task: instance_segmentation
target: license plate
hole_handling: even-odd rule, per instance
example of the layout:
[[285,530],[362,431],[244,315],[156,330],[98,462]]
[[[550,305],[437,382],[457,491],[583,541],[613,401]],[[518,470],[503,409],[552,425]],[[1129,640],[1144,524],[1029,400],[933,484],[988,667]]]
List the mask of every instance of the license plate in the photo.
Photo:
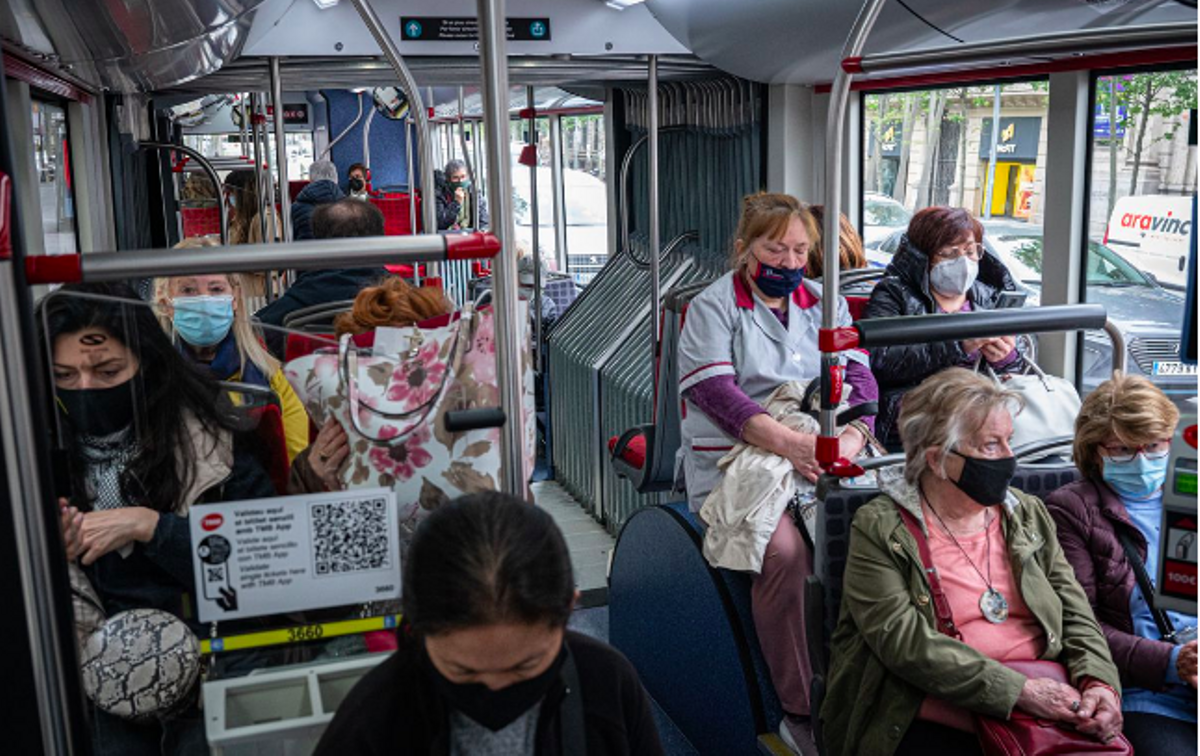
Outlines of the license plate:
[[1162,375],[1166,376],[1175,375],[1197,375],[1197,365],[1191,365],[1178,361],[1154,361],[1152,371],[1152,375]]

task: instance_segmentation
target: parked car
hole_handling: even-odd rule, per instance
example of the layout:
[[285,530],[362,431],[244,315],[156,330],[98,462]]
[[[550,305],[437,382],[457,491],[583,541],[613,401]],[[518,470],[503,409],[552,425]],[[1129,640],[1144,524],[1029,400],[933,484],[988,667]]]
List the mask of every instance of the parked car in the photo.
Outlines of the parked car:
[[863,211],[863,245],[868,248],[879,243],[898,229],[906,229],[913,215],[901,203],[885,195],[871,192],[864,194]]
[[[607,196],[605,182],[585,172],[572,169],[563,169],[565,206],[567,270],[578,283],[586,284],[603,268],[608,258]],[[561,258],[556,253],[554,226],[554,205],[552,193],[551,168],[540,166],[537,170],[538,192],[538,243],[542,254],[548,263]],[[529,168],[515,164],[512,173],[514,200],[513,210],[518,240],[530,245],[532,240],[532,215]]]

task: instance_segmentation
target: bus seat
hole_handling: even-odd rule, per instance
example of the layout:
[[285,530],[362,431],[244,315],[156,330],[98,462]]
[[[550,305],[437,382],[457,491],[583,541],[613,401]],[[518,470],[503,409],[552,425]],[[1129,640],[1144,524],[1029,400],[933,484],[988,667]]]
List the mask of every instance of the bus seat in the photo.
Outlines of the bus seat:
[[288,313],[283,320],[282,327],[292,329],[300,329],[313,326],[327,326],[326,331],[330,333],[333,329],[333,321],[339,315],[352,309],[355,300],[343,300],[341,301],[325,302],[298,309]]
[[315,334],[309,335],[288,331],[285,344],[285,363],[312,353],[321,348],[332,347],[335,339],[332,333],[326,334]]
[[870,300],[870,296],[852,295],[847,295],[845,297],[852,320],[856,321],[862,318]]
[[[409,207],[411,195],[407,193],[387,194],[382,197],[371,197],[370,202],[380,209],[384,216],[385,224],[385,235],[410,235],[414,233]],[[420,199],[418,195],[416,202],[417,206],[416,213],[418,231],[421,225],[420,204]]]
[[288,187],[290,203],[295,204],[298,196],[311,182],[310,180],[306,179],[298,180],[294,179],[288,181]]
[[182,226],[182,238],[188,238],[212,235],[217,235],[221,234],[220,211],[215,203],[210,207],[183,207],[180,211]]
[[272,389],[268,387],[223,380],[220,384],[235,411],[238,427],[243,431],[254,436],[252,452],[267,473],[279,495],[287,495],[290,472],[290,466],[281,405],[277,396]]
[[632,661],[649,693],[685,735],[703,753],[756,755],[758,735],[775,732],[782,714],[753,625],[750,603],[750,575],[710,568],[701,552],[701,525],[683,503],[647,507],[634,513],[621,531],[614,550],[609,579],[610,642]]

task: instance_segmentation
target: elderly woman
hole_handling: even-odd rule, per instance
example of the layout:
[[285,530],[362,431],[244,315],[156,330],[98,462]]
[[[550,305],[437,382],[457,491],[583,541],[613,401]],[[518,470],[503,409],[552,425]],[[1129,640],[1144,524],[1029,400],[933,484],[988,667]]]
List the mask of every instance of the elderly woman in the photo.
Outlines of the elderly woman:
[[[1008,444],[1018,396],[970,370],[955,368],[944,371],[906,395],[899,422],[906,460],[902,472],[881,475],[881,495],[856,512],[852,528],[840,619],[833,638],[828,693],[821,711],[827,752],[834,755],[979,754],[971,715],[1007,720],[1015,709],[1063,724],[1100,741],[1109,741],[1122,730],[1117,674],[1102,633],[1058,543],[1053,522],[1041,501],[1008,487],[1017,465]],[[1031,660],[1055,661],[1070,684],[1024,675],[1006,664]]]
[[[1169,446],[1180,414],[1164,393],[1144,377],[1120,375],[1102,384],[1085,399],[1076,422],[1074,457],[1083,478],[1049,495],[1047,503],[1065,553],[1098,618],[1125,686],[1123,705],[1127,736],[1139,753],[1196,754],[1197,670],[1196,616],[1158,609],[1148,585],[1157,575],[1163,490],[1167,473]],[[1139,578],[1139,563],[1145,567],[1146,583]]]
[[[875,287],[862,318],[872,318],[965,312],[997,308],[1002,292],[1017,288],[1004,263],[983,248],[983,226],[963,208],[929,207],[915,214],[882,280]],[[1022,366],[1013,336],[881,347],[871,350],[871,363],[882,393],[876,431],[888,449],[899,449],[896,420],[903,395],[931,375],[947,367],[975,365],[981,358],[997,372],[1015,371]]]
[[[790,382],[810,381],[819,375],[820,357],[816,338],[821,317],[820,286],[804,280],[804,268],[820,235],[810,212],[788,194],[759,194],[746,197],[736,233],[731,269],[692,300],[680,341],[679,387],[686,403],[682,429],[682,460],[690,508],[697,512],[722,475],[717,463],[739,441],[788,459],[799,472],[815,481],[819,471],[815,456],[816,436],[791,429],[768,414],[762,404],[776,389]],[[773,529],[752,587],[752,608],[759,639],[786,716],[779,733],[793,748],[809,716],[808,687],[811,677],[804,637],[803,589],[806,576],[811,573],[811,554],[792,518],[783,516]],[[851,407],[876,399],[877,390],[865,353],[853,352],[845,364]],[[856,421],[841,431],[840,455],[851,459],[861,451],[870,432],[869,423]],[[838,325],[851,323],[845,300],[838,298]]]

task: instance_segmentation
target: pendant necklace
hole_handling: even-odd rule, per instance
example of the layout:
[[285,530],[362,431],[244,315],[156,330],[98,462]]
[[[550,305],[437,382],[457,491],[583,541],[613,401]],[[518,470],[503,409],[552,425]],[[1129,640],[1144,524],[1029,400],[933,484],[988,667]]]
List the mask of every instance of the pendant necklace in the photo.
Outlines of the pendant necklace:
[[921,489],[921,496],[960,552],[984,582],[987,587],[979,599],[979,606],[983,617],[988,621],[994,624],[1001,624],[1009,617],[1009,604],[1003,595],[993,587],[991,579],[990,548],[990,536],[986,532],[992,523],[988,522],[984,529],[985,537],[985,561],[987,565],[987,576],[976,566],[925,494]]

